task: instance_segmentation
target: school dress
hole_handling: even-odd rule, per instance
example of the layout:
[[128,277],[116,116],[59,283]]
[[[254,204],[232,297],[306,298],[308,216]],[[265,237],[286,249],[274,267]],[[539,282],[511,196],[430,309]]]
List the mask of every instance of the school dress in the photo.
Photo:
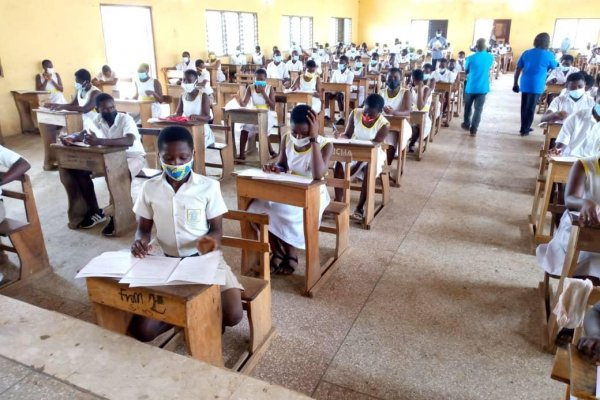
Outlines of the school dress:
[[[353,112],[354,132],[352,138],[353,139],[373,141],[380,130],[384,125],[389,125],[389,121],[381,114],[375,122],[372,127],[366,127],[362,121],[363,113],[363,108],[359,109],[355,109]],[[376,176],[380,175],[387,160],[385,151],[379,146],[376,156]],[[359,171],[363,171],[366,167],[367,163],[363,163]],[[353,166],[357,164],[357,161],[353,161],[351,165]],[[357,177],[360,178],[361,176],[357,170]]]
[[[156,99],[152,96],[147,96],[146,91],[155,91],[154,82],[154,78],[150,78],[144,82],[138,79],[134,80],[137,88],[139,100],[148,101],[152,101]],[[155,101],[151,106],[152,118],[159,118],[161,115],[161,107],[160,103]]]
[[[93,92],[99,92],[101,91],[97,88],[93,86],[87,92],[81,89],[76,93],[77,104],[81,107],[88,103],[90,97]],[[83,113],[82,117],[84,126],[85,126],[86,122],[91,122],[98,114],[94,106],[89,112]]]
[[[357,100],[359,105],[362,105],[364,101],[365,97],[365,88],[361,85],[362,86],[353,85],[352,87],[352,91],[357,90],[358,90],[358,96]],[[356,69],[354,72],[354,76],[360,76],[362,72],[364,67],[363,67]]]
[[[269,231],[276,236],[288,244],[299,249],[305,249],[305,244],[303,218],[303,209],[300,207],[269,201],[259,200],[254,200],[248,209],[249,212],[260,213],[264,213],[269,215]],[[312,177],[312,173],[311,169],[312,163],[312,149],[300,152],[296,150],[290,138],[288,133],[285,137],[285,150],[287,158],[289,173],[306,177]],[[320,185],[319,225],[325,209],[328,205],[330,201],[330,196],[325,185]],[[321,149],[330,142],[328,139],[322,136],[317,136],[317,142]]]
[[[277,125],[277,115],[275,111],[270,110],[268,105],[262,94],[257,93],[255,89],[255,85],[250,85],[251,95],[251,99],[252,103],[256,109],[264,109],[268,110],[268,121],[267,132],[269,132],[273,127]],[[251,124],[243,124],[241,129],[251,133],[258,133],[258,126]],[[270,85],[265,86],[265,93],[269,96],[272,89]]]
[[262,53],[256,54],[255,52],[252,56],[252,60],[253,64],[258,65],[262,65],[263,63],[263,55]]
[[[561,275],[566,255],[572,224],[567,210],[562,216],[559,227],[551,241],[546,244],[539,245],[536,250],[536,258],[541,268],[548,273],[554,275]],[[598,156],[580,159],[584,167],[586,177],[583,198],[593,200],[596,204],[600,204],[600,165]],[[578,261],[575,271],[575,276],[592,276],[600,278],[600,253],[585,252],[581,252]]]
[[[187,95],[186,94],[182,95],[181,99],[183,106],[183,116],[188,117],[192,115],[202,115],[202,92],[198,92],[195,98],[191,101],[186,99]],[[205,143],[205,147],[215,144],[215,138],[213,133],[208,123],[204,124]],[[212,109],[211,111],[211,117],[212,115]]]
[[[50,91],[48,102],[52,103],[61,104],[65,104],[66,102],[65,98],[63,93],[57,89],[53,82],[58,82],[58,77],[56,72],[51,73],[51,79],[46,86],[46,91]],[[39,73],[40,81],[43,85],[46,81],[45,77]]]
[[[426,99],[425,105],[421,111],[426,112],[425,117],[424,138],[428,137],[431,130],[432,122],[429,114],[432,98],[430,94],[427,100]],[[417,107],[417,100],[418,96],[416,91],[417,90],[413,88],[411,92],[412,100],[412,107],[413,111],[419,111]]]
[[[397,153],[406,148],[406,146],[409,141],[411,137],[411,127],[409,122],[406,118],[403,121],[403,142],[399,147],[397,141],[397,135],[392,132],[388,133],[385,139],[385,143],[395,147]],[[401,104],[404,96],[405,89],[400,89],[398,93],[394,96],[390,97],[387,89],[383,90],[380,93],[384,100],[384,105],[389,107],[396,111]]]
[[561,67],[553,69],[550,73],[546,81],[549,84],[551,80],[556,79],[556,84],[565,84],[568,77],[570,75],[574,73],[579,72],[579,68],[573,67],[572,66],[567,69],[563,70],[563,68]]
[[[300,78],[299,90],[305,92],[316,92],[316,87],[318,76],[314,75],[310,81],[306,81],[303,74]],[[319,97],[314,97],[313,95],[312,100],[312,105],[311,107],[314,112],[318,114],[321,110],[321,101]]]

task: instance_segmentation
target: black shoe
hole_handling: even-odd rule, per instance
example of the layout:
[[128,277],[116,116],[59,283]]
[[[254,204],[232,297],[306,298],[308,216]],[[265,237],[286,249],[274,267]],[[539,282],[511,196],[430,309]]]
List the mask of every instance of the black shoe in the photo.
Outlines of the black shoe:
[[520,136],[525,137],[525,136],[529,136],[529,132],[520,132]]
[[99,213],[94,213],[87,215],[84,219],[84,220],[79,223],[78,228],[85,229],[89,229],[105,221],[106,221],[106,217],[101,210]]
[[103,229],[102,231],[102,235],[109,237],[115,236],[114,220],[113,217],[108,217],[109,222],[107,224]]
[[477,132],[477,130],[475,129],[470,129],[470,135],[472,136],[476,136]]
[[344,126],[345,124],[345,120],[342,118],[340,118],[336,123],[336,125],[340,125]]
[[415,145],[413,144],[411,145],[409,145],[408,152],[411,153],[415,153]]
[[461,128],[464,130],[470,130],[470,126],[466,125],[463,121],[463,123],[461,123]]

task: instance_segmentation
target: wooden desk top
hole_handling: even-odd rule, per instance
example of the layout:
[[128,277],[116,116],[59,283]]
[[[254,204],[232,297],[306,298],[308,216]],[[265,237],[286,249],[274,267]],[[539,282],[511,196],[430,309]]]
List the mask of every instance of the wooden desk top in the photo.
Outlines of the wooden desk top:
[[584,399],[596,399],[595,393],[596,389],[597,371],[597,366],[584,359],[577,349],[575,345],[571,344],[569,345],[570,367],[570,385],[571,395]]
[[254,181],[268,183],[272,183],[288,187],[296,188],[300,189],[307,190],[312,187],[319,186],[325,183],[325,180],[314,180],[310,183],[306,184],[295,182],[279,181],[261,178],[259,177],[244,176],[240,175],[236,175],[237,180]]
[[264,109],[260,109],[240,108],[236,108],[232,109],[224,110],[226,114],[227,113],[234,113],[249,114],[266,113],[270,110]]
[[173,125],[190,126],[198,126],[202,125],[202,127],[205,123],[204,122],[191,120],[184,122],[169,121],[163,120],[152,120],[154,121],[149,121],[149,124],[164,127]]
[[50,94],[50,92],[48,91],[27,90],[14,90],[10,92],[14,94],[40,94],[38,95],[45,94]]
[[147,291],[172,297],[185,300],[189,300],[199,295],[212,286],[212,285],[193,284],[189,285],[173,285],[167,286],[145,287],[130,287],[126,284],[119,284],[118,279],[94,277],[95,278],[86,278],[100,281],[132,291]]
[[57,115],[82,115],[84,114],[76,111],[69,111],[63,110],[57,111],[44,108],[38,108],[32,110],[39,113],[43,113]]
[[118,103],[125,104],[152,104],[156,102],[153,100],[144,100],[126,99],[114,99],[115,104],[120,104]]
[[106,154],[113,153],[121,151],[126,151],[128,148],[128,146],[95,146],[87,147],[63,145],[63,144],[54,143],[49,146],[56,150],[61,151],[68,151],[81,153],[96,154]]

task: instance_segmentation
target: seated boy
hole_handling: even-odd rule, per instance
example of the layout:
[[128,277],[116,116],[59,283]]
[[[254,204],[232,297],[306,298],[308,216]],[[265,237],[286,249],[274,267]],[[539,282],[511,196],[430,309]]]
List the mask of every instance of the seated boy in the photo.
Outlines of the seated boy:
[[284,83],[290,80],[288,69],[285,63],[283,63],[283,59],[279,50],[275,50],[273,57],[273,60],[267,66],[266,70],[268,79],[281,79]]
[[[216,250],[220,247],[222,236],[222,215],[228,211],[221,194],[219,182],[192,172],[193,154],[193,138],[186,128],[179,126],[170,126],[163,129],[158,138],[158,150],[164,173],[147,181],[143,185],[133,210],[138,217],[138,225],[131,251],[134,256],[141,258],[152,253],[155,242],[166,256],[177,257],[190,257]],[[226,283],[221,288],[221,299],[223,318],[223,326],[233,326],[240,322],[243,315],[241,299],[242,287],[228,266]],[[149,341],[171,328],[169,324],[142,316],[134,316],[129,327],[129,333],[138,340]],[[152,229],[156,223],[156,238],[151,243]]]
[[297,52],[295,51],[293,52],[292,53],[291,58],[286,64],[286,69],[287,67],[288,72],[302,72],[303,68],[303,64]]
[[[83,132],[66,136],[62,140],[63,144],[70,145],[76,142],[83,142],[93,146],[129,146],[126,152],[128,166],[131,178],[135,177],[145,165],[145,154],[137,127],[132,117],[127,114],[117,112],[113,97],[102,92],[96,98],[96,107],[99,114],[92,120],[85,123]],[[86,204],[88,211],[84,219],[79,223],[78,228],[89,229],[107,219],[103,211],[99,208],[90,171],[70,169],[60,169],[61,180],[71,197],[81,197]],[[105,236],[114,236],[114,223],[111,216],[108,223],[101,232]]]
[[578,68],[572,66],[574,59],[571,55],[565,53],[560,60],[561,66],[551,71],[546,81],[548,83],[561,85],[565,84],[566,81],[569,75],[573,73],[579,72]]
[[590,109],[595,105],[595,100],[586,94],[584,75],[580,71],[572,74],[567,78],[566,91],[554,99],[542,117],[540,122],[561,121],[565,120],[568,116],[585,109]]
[[195,69],[198,75],[197,84],[198,89],[202,92],[209,96],[213,95],[214,91],[211,86],[211,77],[210,73],[206,67],[204,61],[198,58],[195,62]]

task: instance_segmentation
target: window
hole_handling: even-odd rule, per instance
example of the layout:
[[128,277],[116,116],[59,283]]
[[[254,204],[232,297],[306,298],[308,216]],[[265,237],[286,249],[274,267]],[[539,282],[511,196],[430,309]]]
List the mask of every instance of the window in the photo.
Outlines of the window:
[[213,52],[218,56],[234,54],[238,45],[244,53],[253,53],[258,44],[257,21],[257,17],[255,13],[251,13],[224,11],[212,11],[206,10],[207,43],[208,51]]
[[473,42],[472,44],[475,45],[477,40],[481,38],[485,39],[488,45],[492,45],[492,39],[494,39],[497,44],[509,42],[511,20],[478,19],[475,23]]
[[335,17],[331,19],[331,37],[332,43],[336,44],[340,42],[347,44],[352,43],[352,20],[349,18],[335,18]]
[[[150,7],[136,6],[123,6],[101,5],[101,15],[107,63],[117,74],[119,78],[131,78],[137,71],[139,64],[146,63],[150,65],[150,75],[156,77],[157,72],[155,60],[154,45],[151,11]],[[92,71],[92,77],[100,71]]]
[[290,50],[293,42],[299,45],[304,49],[310,49],[313,45],[313,28],[312,17],[288,16],[282,16],[282,28],[281,30],[282,38],[281,42],[284,50]]
[[430,39],[435,36],[436,31],[441,30],[442,32],[442,36],[447,37],[448,20],[412,20],[411,23],[410,42],[410,46],[419,49],[425,49]]
[[600,30],[600,19],[557,19],[555,25],[552,43],[552,48],[561,48],[561,45],[565,38],[570,38],[571,49],[585,49],[589,43],[590,44],[594,45],[598,42]]

